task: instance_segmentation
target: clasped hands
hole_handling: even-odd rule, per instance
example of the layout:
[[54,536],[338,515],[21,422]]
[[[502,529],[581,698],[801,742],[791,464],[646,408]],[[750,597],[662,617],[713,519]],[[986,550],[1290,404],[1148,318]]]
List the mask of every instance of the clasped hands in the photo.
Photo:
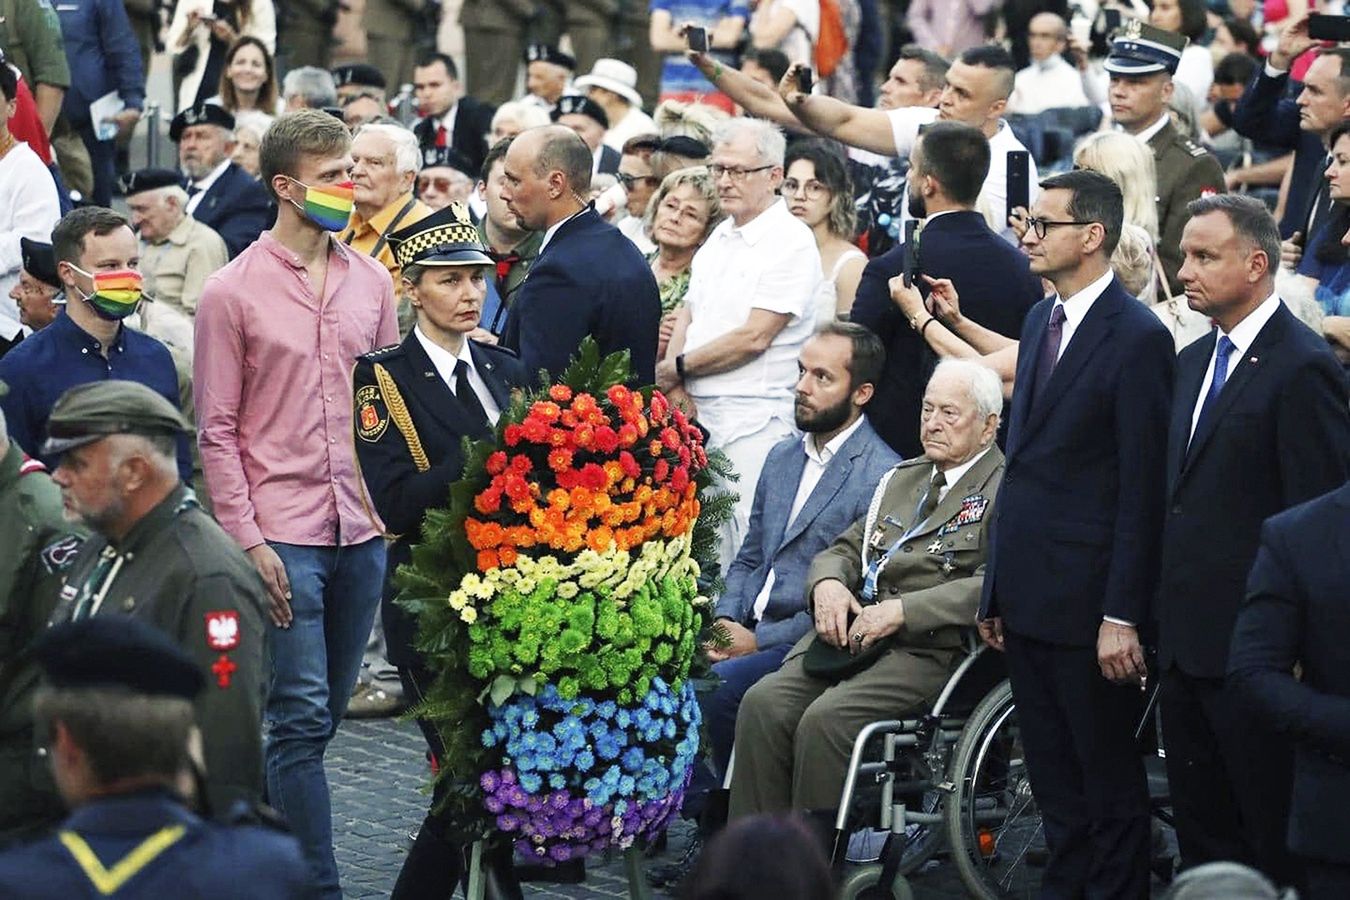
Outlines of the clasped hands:
[[[836,579],[825,579],[815,585],[812,594],[812,611],[816,633],[827,643],[841,649],[847,648],[851,654],[858,654],[897,632],[904,624],[903,605],[899,597],[866,606],[862,605],[852,591],[842,582]],[[850,626],[848,619],[850,613],[856,617]]]

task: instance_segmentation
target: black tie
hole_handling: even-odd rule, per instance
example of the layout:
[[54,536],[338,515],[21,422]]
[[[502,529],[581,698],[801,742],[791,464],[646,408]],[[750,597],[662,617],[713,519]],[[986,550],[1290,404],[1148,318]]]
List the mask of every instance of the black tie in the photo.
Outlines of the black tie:
[[1063,304],[1057,301],[1053,307],[1039,353],[1035,374],[1031,399],[1033,403],[1039,402],[1042,393],[1057,363],[1062,337],[1065,314]]
[[938,505],[942,487],[946,485],[945,473],[935,468],[927,493],[920,508],[916,525],[920,525],[930,517]]
[[458,401],[475,423],[480,423],[486,427],[489,423],[489,419],[469,381],[467,364],[463,359],[456,362],[454,373],[454,391]]
[[190,183],[186,188],[186,192],[189,198],[190,198],[201,192],[202,188],[194,183]]

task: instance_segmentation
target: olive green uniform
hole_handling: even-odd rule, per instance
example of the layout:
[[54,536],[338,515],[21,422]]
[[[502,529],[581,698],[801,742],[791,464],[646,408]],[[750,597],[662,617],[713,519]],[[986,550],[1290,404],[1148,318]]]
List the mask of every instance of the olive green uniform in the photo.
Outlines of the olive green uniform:
[[1223,167],[1212,154],[1177,131],[1170,121],[1148,141],[1154,153],[1157,174],[1159,230],[1160,234],[1157,250],[1173,296],[1183,293],[1177,274],[1183,261],[1179,245],[1184,227],[1189,218],[1186,204],[1205,195],[1224,192],[1226,188]]
[[944,686],[962,654],[962,628],[973,628],[980,601],[994,505],[1004,470],[1002,453],[994,445],[959,479],[915,533],[908,536],[932,478],[934,466],[923,456],[902,463],[883,477],[867,513],[812,561],[805,584],[808,605],[816,583],[836,578],[860,596],[868,565],[906,536],[877,576],[875,602],[901,598],[905,624],[889,639],[891,646],[870,667],[835,684],[806,674],[802,660],[815,638],[814,631],[803,637],[787,655],[781,668],[757,682],[745,695],[738,712],[729,814],[733,817],[792,809],[831,809],[837,806],[855,738],[868,723],[926,707]]
[[367,0],[363,17],[363,26],[367,34],[367,60],[381,70],[385,77],[390,95],[397,93],[403,84],[412,83],[414,63],[420,46],[418,32],[427,0]]
[[0,572],[0,845],[34,836],[58,822],[65,815],[45,762],[35,751],[31,702],[39,671],[27,652],[32,640],[43,630],[56,600],[62,569],[72,562],[84,537],[63,520],[60,491],[40,464],[26,460],[17,445],[10,443],[0,460]]
[[572,0],[565,4],[564,30],[570,38],[578,73],[589,72],[597,59],[615,55],[611,43],[619,9],[619,0]]
[[497,107],[515,97],[520,61],[524,59],[530,32],[530,23],[538,5],[534,0],[464,0],[459,15],[459,21],[465,35],[465,88],[468,95]]
[[64,89],[70,86],[70,73],[57,13],[49,0],[0,0],[0,51],[4,52],[7,60],[17,67],[34,90],[36,85],[44,84]]
[[330,65],[334,43],[333,30],[338,15],[338,4],[332,0],[291,0],[279,13],[283,14],[283,40],[279,42],[279,49],[284,56],[287,69],[311,66],[327,69]]
[[263,785],[261,726],[269,667],[264,622],[267,594],[258,573],[233,540],[201,509],[190,491],[179,485],[114,545],[100,535],[86,542],[66,576],[53,622],[93,615],[120,614],[141,618],[163,629],[202,667],[208,686],[197,701],[197,721],[202,733],[208,795],[213,810],[226,811],[238,800],[259,801]]

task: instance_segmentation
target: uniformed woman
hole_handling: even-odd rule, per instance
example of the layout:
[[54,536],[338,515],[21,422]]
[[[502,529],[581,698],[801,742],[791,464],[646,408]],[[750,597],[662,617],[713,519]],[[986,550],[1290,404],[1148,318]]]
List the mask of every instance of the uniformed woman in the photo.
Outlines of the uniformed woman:
[[[416,326],[402,343],[360,357],[354,369],[355,445],[369,499],[391,539],[382,612],[389,662],[398,668],[407,699],[419,704],[433,677],[414,648],[417,622],[393,602],[397,591],[391,579],[399,564],[407,562],[428,508],[446,505],[449,485],[461,476],[464,464],[462,438],[486,439],[514,389],[526,384],[526,369],[511,352],[466,338],[478,325],[493,264],[463,205],[454,204],[389,237],[402,273],[402,290],[416,312]],[[451,840],[436,815],[428,815],[399,875],[391,900],[451,897],[462,872],[462,848]],[[519,897],[521,892],[511,869],[510,847],[486,855],[488,896]],[[434,728],[419,722],[432,751],[438,758],[444,749]]]

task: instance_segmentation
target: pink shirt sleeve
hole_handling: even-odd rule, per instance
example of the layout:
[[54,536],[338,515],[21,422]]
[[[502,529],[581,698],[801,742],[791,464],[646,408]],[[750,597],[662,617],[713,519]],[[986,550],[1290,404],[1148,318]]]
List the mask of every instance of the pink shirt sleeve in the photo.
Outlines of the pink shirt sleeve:
[[246,550],[263,543],[264,537],[258,526],[241,457],[239,437],[239,413],[243,391],[244,341],[238,306],[228,287],[216,276],[207,281],[200,297],[195,324],[194,357],[194,389],[200,456],[215,516],[224,530]]
[[393,294],[392,281],[386,278],[380,297],[380,319],[375,349],[386,347],[400,342],[397,317],[397,302]]

